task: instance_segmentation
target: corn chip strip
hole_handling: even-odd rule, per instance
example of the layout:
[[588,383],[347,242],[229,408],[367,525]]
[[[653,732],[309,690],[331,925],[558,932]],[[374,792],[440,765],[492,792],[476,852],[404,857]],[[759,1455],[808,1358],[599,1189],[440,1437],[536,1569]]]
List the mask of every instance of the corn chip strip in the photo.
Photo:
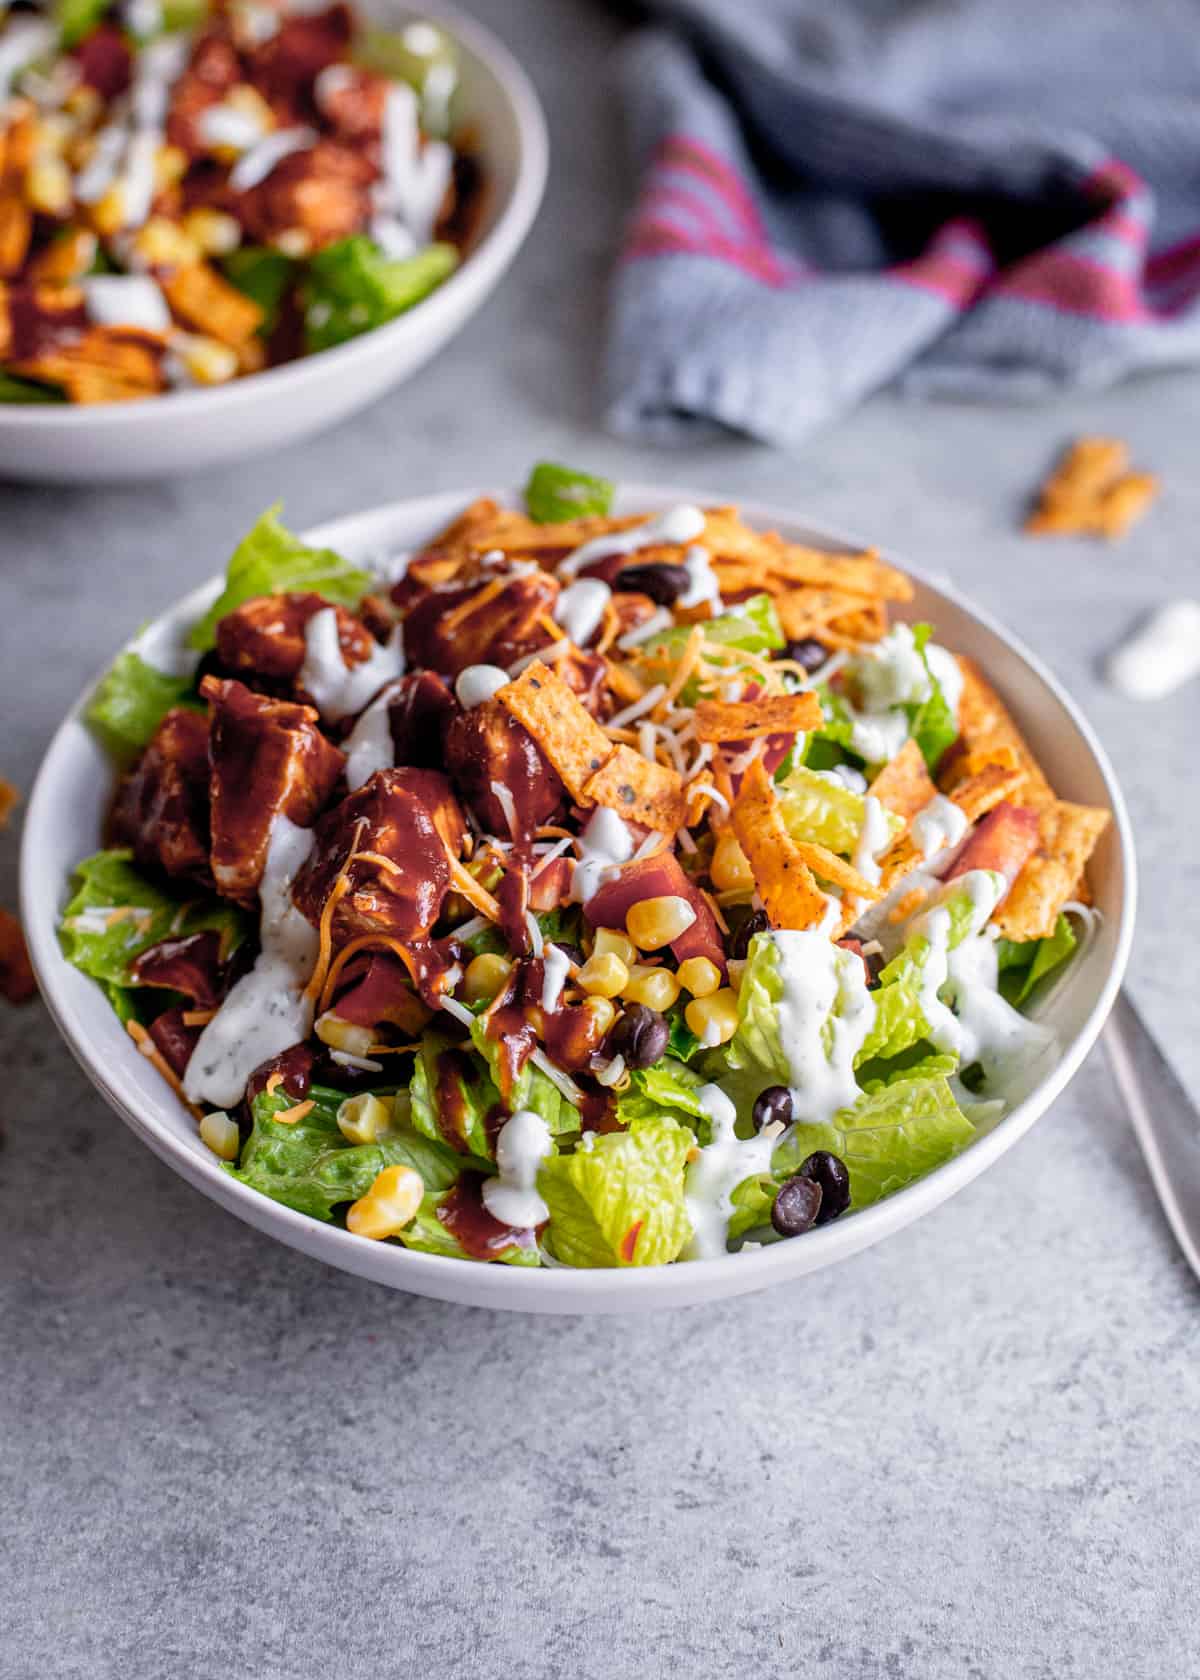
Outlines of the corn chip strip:
[[1052,934],[1063,905],[1076,896],[1078,883],[1089,857],[1110,819],[1108,811],[1060,801],[1042,811],[1039,846],[1020,872],[1008,896],[996,914],[995,923],[1003,936],[1022,942]]
[[935,797],[937,790],[929,774],[923,754],[915,739],[909,738],[899,752],[879,773],[869,790],[885,807],[902,818],[907,828],[914,816]]
[[496,698],[530,734],[564,782],[573,799],[583,799],[588,781],[603,767],[613,751],[611,742],[563,679],[538,660],[497,692]]
[[161,284],[172,312],[197,330],[236,348],[257,331],[263,320],[263,312],[260,306],[230,284],[207,263],[199,263],[180,267],[164,275]]
[[1145,512],[1158,493],[1158,481],[1152,474],[1128,471],[1128,450],[1120,440],[1086,436],[1071,446],[1039,492],[1036,508],[1027,519],[1024,530],[1031,534],[1080,534],[1119,538]]
[[759,894],[773,927],[808,928],[821,922],[828,904],[783,820],[773,786],[760,758],[754,760],[745,774],[731,813],[732,826],[751,868]]
[[694,709],[695,732],[699,741],[716,743],[755,739],[777,733],[792,733],[819,727],[823,719],[820,703],[815,693],[760,696],[754,699],[737,701],[699,700]]
[[586,801],[611,808],[625,820],[665,833],[674,833],[686,821],[687,807],[681,776],[674,770],[650,761],[623,743],[612,750],[602,767],[589,778],[582,791]]
[[862,642],[880,640],[888,628],[886,605],[881,601],[870,601],[844,592],[805,587],[788,588],[775,596],[774,604],[785,636],[791,641],[813,636],[832,647],[852,648]]
[[[983,767],[951,790],[948,796],[962,811],[972,825],[998,804],[1020,792],[1022,801],[1028,805],[1025,772],[1018,768],[1009,768],[993,763],[985,763]],[[924,856],[909,832],[897,838],[881,860],[881,887],[885,894],[907,875],[924,863]]]
[[[959,707],[960,751],[972,755],[977,762],[1005,762],[1008,754],[1015,755],[1015,761],[1024,773],[1026,780],[1022,792],[1022,803],[1038,808],[1053,802],[1055,795],[1033,753],[1004,704],[972,660],[960,656],[958,662],[965,680]],[[955,759],[951,758],[947,768],[947,777],[956,775]]]

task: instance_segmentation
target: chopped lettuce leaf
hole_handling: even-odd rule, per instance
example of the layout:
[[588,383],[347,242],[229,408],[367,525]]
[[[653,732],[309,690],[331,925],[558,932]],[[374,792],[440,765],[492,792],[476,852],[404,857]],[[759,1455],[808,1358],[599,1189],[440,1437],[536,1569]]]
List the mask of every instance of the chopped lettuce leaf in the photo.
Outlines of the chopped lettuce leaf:
[[64,910],[59,937],[68,962],[110,987],[125,988],[133,985],[131,970],[134,960],[145,950],[169,937],[181,937],[212,928],[222,935],[222,951],[227,957],[249,933],[252,919],[235,906],[210,896],[199,900],[189,889],[170,890],[145,879],[135,868],[129,850],[105,850],[79,863],[75,873],[80,885]]
[[411,1078],[412,1125],[424,1137],[443,1142],[462,1139],[461,1148],[485,1162],[495,1157],[488,1129],[488,1117],[500,1108],[500,1095],[484,1062],[471,1049],[452,1044],[448,1038],[427,1030],[422,1035]]
[[[704,623],[705,638],[729,648],[756,653],[764,653],[784,647],[785,640],[772,599],[767,593],[752,597]],[[692,629],[690,625],[678,625],[650,639],[634,652],[640,675],[650,682],[662,681],[682,656]],[[683,689],[680,698],[685,705],[695,698],[695,684],[689,683]]]
[[119,655],[96,688],[85,714],[86,720],[115,758],[121,762],[128,761],[147,744],[167,712],[187,700],[193,689],[192,679],[174,677],[151,666],[135,652],[127,651]]
[[204,652],[215,645],[215,629],[221,618],[246,601],[258,596],[295,590],[315,592],[331,602],[353,607],[374,582],[370,572],[352,565],[331,549],[310,549],[280,522],[278,503],[264,513],[238,545],[229,561],[223,593],[189,634],[189,645]]
[[594,1135],[591,1146],[545,1160],[536,1181],[551,1213],[545,1241],[554,1258],[571,1266],[617,1267],[665,1264],[677,1258],[691,1232],[684,1201],[685,1160],[696,1139],[692,1130],[664,1117],[636,1120],[628,1131]]
[[733,1210],[728,1223],[727,1243],[733,1243],[754,1231],[769,1232],[771,1240],[777,1239],[770,1225],[771,1214],[778,1185],[769,1174],[758,1174],[744,1180],[730,1193]]
[[[738,1027],[724,1051],[727,1067],[734,1073],[752,1074],[755,1078],[755,1087],[750,1096],[770,1084],[789,1084],[790,1068],[779,1030],[779,1006],[784,990],[778,967],[777,947],[770,933],[759,933],[752,938],[738,993]],[[734,1098],[741,1112],[745,1104],[740,1089]]]
[[852,1209],[861,1209],[908,1185],[959,1153],[972,1139],[975,1130],[960,1109],[945,1077],[900,1079],[865,1095],[854,1107],[841,1110],[828,1125],[802,1124],[787,1134],[776,1151],[771,1165],[776,1178],[789,1177],[814,1150],[829,1150],[845,1162],[850,1175]]
[[355,234],[322,249],[311,258],[301,289],[307,351],[312,353],[333,347],[382,325],[414,306],[444,281],[458,265],[458,252],[452,244],[432,244],[408,258],[389,260],[365,234]]
[[618,1098],[617,1117],[622,1125],[629,1126],[636,1120],[668,1118],[674,1121],[705,1120],[706,1112],[696,1094],[703,1081],[701,1076],[671,1057],[666,1057],[645,1070],[635,1070],[631,1075],[629,1087]]
[[1000,976],[999,987],[1002,996],[1015,1007],[1027,1001],[1038,984],[1070,958],[1076,948],[1077,940],[1068,918],[1060,913],[1052,934],[1036,940],[1017,942],[1001,938],[997,943],[997,959]]
[[293,259],[274,248],[250,245],[240,247],[223,258],[221,264],[225,276],[231,284],[257,304],[263,312],[263,320],[259,329],[260,336],[268,336],[277,325],[284,298],[294,280],[297,266]]
[[[541,1116],[553,1135],[578,1131],[580,1124],[578,1112],[543,1071],[528,1060],[514,1083],[507,1109],[510,1114],[520,1108],[530,1109]],[[495,1102],[500,1102],[498,1073],[500,1058],[504,1052],[502,1042],[489,1036],[483,1019],[476,1019],[471,1028],[472,1042],[488,1066],[496,1093]]]
[[701,1040],[687,1025],[685,1017],[685,1002],[679,1001],[666,1012],[669,1029],[668,1052],[671,1057],[681,1062],[689,1063],[704,1049]]
[[936,1051],[926,1039],[918,1039],[902,1051],[889,1058],[874,1058],[859,1063],[856,1069],[856,1076],[864,1091],[871,1092],[902,1079],[947,1077],[955,1074],[958,1068],[958,1059],[955,1055]]
[[958,737],[957,720],[931,667],[926,651],[933,627],[924,622],[913,626],[913,643],[923,662],[930,686],[929,696],[919,704],[911,704],[906,707],[910,722],[910,735],[917,741],[931,774],[935,772],[942,756]]
[[891,1060],[924,1038],[927,1027],[919,999],[919,977],[914,967],[905,966],[898,969],[872,993],[876,1006],[874,1021],[856,1060],[856,1068],[877,1060]]
[[[864,825],[866,808],[864,796],[833,779],[827,779],[810,768],[798,766],[776,786],[783,819],[794,839],[820,844],[835,852],[848,856],[853,855]],[[890,838],[894,839],[904,828],[903,820],[893,812],[884,810]]]
[[[453,128],[457,74],[458,49],[453,37],[436,25],[422,18],[419,36],[407,30],[397,32],[373,26],[363,29],[351,49],[355,62],[382,75],[405,82],[422,98],[421,125],[424,132],[442,138]],[[437,96],[428,86],[430,74],[437,67],[441,77],[449,77],[451,97]],[[419,39],[420,51],[410,43]]]
[[[461,1246],[450,1230],[437,1216],[437,1209],[445,1199],[447,1192],[425,1195],[414,1221],[398,1234],[398,1239],[407,1249],[462,1260],[475,1260]],[[514,1242],[512,1246],[493,1256],[495,1262],[512,1265],[537,1267],[542,1263],[537,1247]]]
[[616,490],[612,481],[554,463],[542,462],[534,466],[524,492],[527,509],[531,518],[538,523],[555,523],[589,515],[608,515]]
[[54,11],[60,34],[60,44],[62,48],[69,49],[77,45],[97,27],[110,9],[111,0],[59,0]]
[[67,400],[64,392],[56,387],[28,380],[0,371],[0,404],[34,404],[61,403]]
[[857,765],[862,763],[861,757],[852,750],[854,723],[844,699],[823,683],[816,690],[824,715],[824,722],[820,728],[806,734],[801,763],[812,771],[827,770],[849,760]]

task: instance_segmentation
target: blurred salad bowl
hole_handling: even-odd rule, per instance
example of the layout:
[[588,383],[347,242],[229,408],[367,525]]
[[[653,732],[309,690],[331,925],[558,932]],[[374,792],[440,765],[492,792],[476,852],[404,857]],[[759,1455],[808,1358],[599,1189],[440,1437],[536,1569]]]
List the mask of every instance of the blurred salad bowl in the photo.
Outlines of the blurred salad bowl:
[[[170,36],[143,45],[136,57],[132,101],[117,97],[96,136],[77,142],[92,155],[63,193],[76,195],[76,217],[44,252],[35,242],[20,282],[33,302],[22,305],[27,360],[10,332],[0,355],[0,476],[57,483],[145,479],[221,465],[306,437],[364,406],[423,365],[459,330],[499,282],[531,227],[545,187],[548,142],[541,107],[524,71],[490,32],[440,2],[412,7],[362,0],[353,61],[330,63],[312,94],[333,132],[328,181],[285,183],[284,195],[244,209],[242,201],[307,164],[316,131],[294,126],[254,138],[240,128],[272,117],[253,85],[236,85],[223,105],[200,112],[225,163],[244,147],[217,194],[232,195],[240,169],[246,176],[233,216],[208,207],[174,218],[158,213],[99,242],[88,221],[103,225],[104,200],[92,206],[88,172],[103,165],[103,138],[132,123],[123,174],[107,195],[134,191],[132,152],[146,138],[171,154],[162,122],[179,122],[180,62],[164,57],[158,79],[137,67],[172,48]],[[337,171],[360,167],[355,136],[363,95],[349,84],[352,76],[375,77],[373,96],[390,85],[384,120],[384,174],[373,188],[370,226],[297,258],[287,240],[308,235],[275,225],[310,187],[342,190]],[[17,73],[4,120],[36,147],[41,128],[84,120],[57,111],[53,78],[69,62],[34,62],[28,90]],[[448,63],[453,96],[434,170],[429,162],[428,90]],[[197,261],[172,249],[235,227],[238,220],[259,231],[233,250]],[[431,213],[414,199],[437,200],[453,157],[454,209],[431,236]],[[11,12],[8,32],[55,35],[52,25]],[[412,69],[406,39],[449,56]],[[125,52],[115,28],[97,12],[87,26]],[[273,332],[282,286],[294,292],[295,329],[287,310]],[[241,372],[232,378],[226,363],[236,356]],[[249,4],[246,18],[272,15]],[[60,355],[60,324],[71,342]],[[213,224],[192,234],[195,217]],[[239,310],[249,324],[238,338]]]
[[[795,1239],[681,1264],[588,1269],[475,1264],[365,1238],[270,1199],[231,1174],[197,1136],[196,1121],[125,1032],[99,985],[67,961],[59,942],[59,924],[79,859],[100,848],[113,785],[112,763],[83,717],[93,691],[80,698],[51,743],[30,802],[24,837],[21,882],[23,921],[43,995],[74,1056],[112,1107],[153,1150],[196,1188],[252,1225],[316,1258],[395,1288],[465,1304],[544,1312],[611,1312],[693,1304],[783,1284],[847,1257],[920,1218],[974,1179],[1018,1141],[1061,1092],[1091,1048],[1119,988],[1132,936],[1136,889],[1129,821],[1108,760],[1075,706],[1035,657],[949,587],[910,571],[916,594],[900,611],[902,621],[933,621],[939,639],[975,661],[1003,696],[1058,794],[1112,814],[1089,867],[1097,915],[1089,918],[1089,936],[1037,1016],[1058,1038],[1059,1058],[1039,1065],[1022,1100],[991,1125],[979,1125],[968,1145],[899,1191]],[[424,545],[460,513],[466,498],[456,493],[403,503],[334,521],[304,539],[362,565]],[[180,602],[137,639],[137,650],[152,664],[169,671],[193,628],[219,598],[224,580],[213,580]],[[787,540],[838,555],[850,551],[844,540],[777,509],[752,505],[742,510],[748,523],[776,528]],[[665,512],[693,498],[659,488],[623,487],[615,511]]]

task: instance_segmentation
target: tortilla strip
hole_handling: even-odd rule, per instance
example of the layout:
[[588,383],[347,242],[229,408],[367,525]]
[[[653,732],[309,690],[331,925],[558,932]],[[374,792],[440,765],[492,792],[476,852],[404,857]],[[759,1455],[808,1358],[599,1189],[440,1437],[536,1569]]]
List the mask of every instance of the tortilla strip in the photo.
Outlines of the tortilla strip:
[[870,901],[882,896],[881,889],[867,880],[855,867],[819,843],[796,840],[794,844],[799,854],[816,877],[858,898]]
[[733,701],[699,700],[694,707],[695,732],[698,741],[716,743],[756,739],[776,733],[791,733],[818,728],[824,719],[820,703],[814,692],[764,696],[749,700]]
[[[1027,797],[1026,773],[1021,768],[1008,768],[995,763],[987,763],[978,771],[957,785],[947,796],[964,812],[972,825],[996,805],[1020,792],[1023,804],[1033,803]],[[901,879],[925,863],[924,855],[913,839],[909,831],[897,838],[881,860],[881,887],[884,894],[890,892]]]
[[612,743],[562,678],[540,661],[535,661],[517,678],[498,690],[495,697],[505,708],[528,731],[562,779],[574,800],[584,799],[587,782],[603,767],[612,753]]
[[889,810],[902,818],[906,828],[918,812],[935,797],[937,790],[929,774],[923,754],[915,739],[909,737],[901,750],[881,771],[868,790]]
[[754,760],[745,774],[731,813],[732,826],[751,867],[757,889],[773,927],[807,928],[819,923],[827,911],[827,901],[784,823],[772,783],[759,758]]
[[33,216],[31,210],[21,197],[11,190],[5,190],[0,198],[0,275],[15,276],[23,266],[33,234]]
[[[972,660],[960,655],[958,661],[964,680],[958,715],[962,751],[978,756],[978,762],[1002,761],[1002,749],[1009,749],[1025,775],[1026,782],[1022,792],[1022,803],[1040,808],[1056,800],[1052,788],[1033,753],[1001,699]],[[952,758],[946,769],[952,776],[955,762]],[[942,781],[943,791],[949,791]]]
[[828,588],[865,597],[874,600],[909,601],[914,595],[913,585],[905,574],[881,561],[873,550],[852,554],[833,553],[781,542],[779,555],[770,567],[773,574],[789,582]]
[[1024,526],[1028,534],[1068,534],[1101,535],[1111,539],[1120,537],[1157,496],[1158,480],[1150,473],[1128,471],[1128,448],[1119,440],[1100,437],[1085,437],[1076,441],[1066,452],[1038,493],[1037,504]]
[[162,388],[160,362],[163,346],[162,336],[135,328],[89,327],[78,339],[51,347],[40,355],[11,364],[15,373],[65,387],[70,400],[81,403],[131,400],[152,395]]
[[260,306],[228,282],[208,263],[196,263],[180,267],[164,274],[160,282],[172,312],[194,328],[235,348],[255,334],[265,317]]
[[1058,800],[1042,813],[1039,848],[1028,860],[995,917],[995,923],[1003,936],[1022,942],[1052,934],[1063,905],[1075,895],[1076,885],[1094,848],[1110,819],[1109,811]]
[[870,601],[848,593],[804,587],[788,588],[774,596],[774,604],[785,636],[791,641],[813,636],[833,648],[852,648],[865,641],[878,641],[888,629],[887,610],[882,600]]
[[622,744],[613,749],[605,762],[585,783],[582,792],[583,800],[611,808],[625,820],[665,833],[672,833],[684,824],[687,814],[687,803],[681,778],[674,769],[651,762],[632,748]]

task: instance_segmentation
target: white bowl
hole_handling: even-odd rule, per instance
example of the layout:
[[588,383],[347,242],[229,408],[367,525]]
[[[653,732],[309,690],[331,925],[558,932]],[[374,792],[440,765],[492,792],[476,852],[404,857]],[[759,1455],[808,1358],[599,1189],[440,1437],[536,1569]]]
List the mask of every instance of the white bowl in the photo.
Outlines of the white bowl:
[[[993,1129],[927,1177],[862,1212],[755,1253],[653,1268],[616,1270],[525,1269],[429,1256],[361,1238],[288,1209],[227,1176],[198,1139],[194,1120],[127,1038],[97,985],[63,959],[55,932],[73,866],[101,844],[101,827],[113,788],[113,768],[82,721],[83,695],[50,744],[29,803],[21,861],[22,916],[35,969],[47,1004],[75,1057],[114,1109],[147,1144],[195,1187],[252,1225],[311,1255],[394,1288],[466,1304],[545,1312],[606,1312],[695,1304],[788,1282],[853,1254],[919,1218],[967,1184],[1016,1143],[1059,1094],[1089,1051],[1116,995],[1131,943],[1136,891],[1130,823],[1108,759],[1074,704],[1034,657],[954,591],[907,567],[917,586],[909,615],[934,622],[940,641],[977,659],[1009,703],[1062,796],[1112,809],[1114,820],[1094,856],[1091,874],[1103,927],[1045,1016],[1061,1037],[1063,1056],[1043,1083]],[[422,544],[459,512],[469,497],[455,492],[406,502],[334,521],[309,534],[311,540],[358,559]],[[180,602],[137,640],[147,658],[164,660],[221,587],[214,579]],[[833,550],[853,546],[771,507],[748,505],[743,510],[750,523],[778,528],[793,540]],[[623,510],[655,510],[698,494],[627,486],[619,499]]]
[[[454,35],[460,46],[463,114],[478,131],[486,194],[480,232],[457,272],[426,299],[398,319],[345,344],[218,387],[170,393],[143,401],[98,405],[0,405],[0,477],[49,482],[139,481],[237,461],[317,432],[367,404],[427,362],[463,325],[497,285],[530,228],[545,188],[548,152],[545,122],[538,99],[525,73],[493,35],[440,0],[415,0],[403,9],[436,18]],[[397,9],[385,0],[364,0],[361,11],[384,22]]]

